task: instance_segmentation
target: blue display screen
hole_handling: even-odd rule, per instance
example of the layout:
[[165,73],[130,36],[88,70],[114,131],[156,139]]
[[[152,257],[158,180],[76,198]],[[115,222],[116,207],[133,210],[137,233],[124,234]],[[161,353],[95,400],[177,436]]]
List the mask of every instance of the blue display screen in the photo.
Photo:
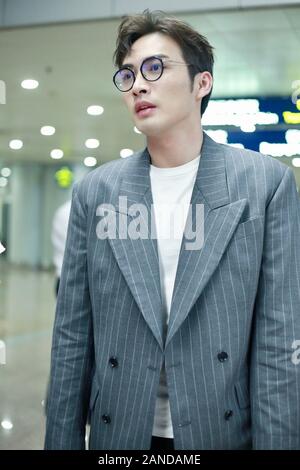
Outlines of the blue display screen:
[[[256,99],[259,103],[259,111],[265,113],[276,113],[279,119],[277,124],[257,125],[254,132],[244,132],[238,127],[231,125],[223,125],[217,124],[203,125],[204,129],[224,129],[228,134],[228,144],[242,144],[246,148],[259,151],[260,142],[277,143],[286,143],[286,139],[285,135],[287,130],[292,129],[296,129],[300,130],[300,108],[299,104],[300,100],[298,102],[298,108],[292,100],[292,96],[287,97],[248,97],[242,99]],[[290,122],[285,122],[283,115],[284,112],[289,112],[294,114],[299,121],[299,124],[294,124]],[[225,102],[231,100],[236,101],[237,98],[226,98]],[[218,103],[219,99],[214,99],[213,102]],[[224,102],[224,99],[220,101]]]

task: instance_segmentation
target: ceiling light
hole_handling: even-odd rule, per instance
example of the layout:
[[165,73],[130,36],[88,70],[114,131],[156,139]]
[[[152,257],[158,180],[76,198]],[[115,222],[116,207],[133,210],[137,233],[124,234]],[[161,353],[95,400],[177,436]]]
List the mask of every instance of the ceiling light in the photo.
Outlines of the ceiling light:
[[8,180],[4,177],[0,177],[0,188],[3,188],[7,186]]
[[97,163],[97,159],[94,157],[86,157],[84,160],[84,165],[90,167],[92,167],[96,165]]
[[62,150],[60,149],[53,149],[51,152],[51,158],[56,159],[60,159],[62,158],[64,154]]
[[133,150],[129,149],[122,149],[120,152],[121,159],[122,158],[126,158],[132,155],[133,155],[134,151],[133,153]]
[[35,89],[39,86],[39,82],[35,80],[29,79],[27,79],[22,81],[21,86],[25,89],[26,89],[30,90]]
[[54,134],[55,132],[55,128],[52,126],[45,126],[41,127],[40,131],[42,135],[46,136],[50,136]]
[[9,177],[11,174],[11,170],[10,168],[6,168],[6,167],[1,170],[1,175],[4,177]]
[[85,145],[87,148],[91,148],[93,149],[99,147],[99,140],[95,139],[87,139],[85,143]]
[[99,115],[103,114],[104,110],[105,109],[101,106],[96,105],[92,105],[87,108],[87,113],[90,115]]
[[292,159],[292,165],[295,167],[300,167],[300,158],[298,157],[296,157]]
[[14,139],[9,142],[9,146],[11,149],[18,150],[22,148],[23,146],[23,142],[21,140],[17,139]]
[[1,423],[2,428],[6,430],[11,430],[13,427],[13,423],[12,425],[11,421],[7,420],[3,420]]
[[134,132],[138,134],[142,134],[142,133],[135,125],[134,130]]

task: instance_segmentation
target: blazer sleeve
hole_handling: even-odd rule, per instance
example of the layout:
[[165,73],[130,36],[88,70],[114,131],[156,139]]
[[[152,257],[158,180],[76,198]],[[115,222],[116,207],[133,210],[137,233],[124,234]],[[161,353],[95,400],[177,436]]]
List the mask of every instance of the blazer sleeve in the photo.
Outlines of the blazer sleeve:
[[264,242],[258,287],[254,309],[254,326],[250,368],[250,389],[253,444],[253,449],[300,449],[300,366],[293,361],[295,341],[300,340],[300,202],[292,169],[287,168],[276,190],[266,208],[266,212]]
[[92,371],[94,362],[93,353],[92,311],[88,283],[87,260],[87,214],[78,194],[77,185],[73,190],[72,203],[65,251],[57,303],[52,342],[50,383],[48,393],[46,411],[47,416],[45,445],[45,449],[85,449],[85,427],[87,416]]

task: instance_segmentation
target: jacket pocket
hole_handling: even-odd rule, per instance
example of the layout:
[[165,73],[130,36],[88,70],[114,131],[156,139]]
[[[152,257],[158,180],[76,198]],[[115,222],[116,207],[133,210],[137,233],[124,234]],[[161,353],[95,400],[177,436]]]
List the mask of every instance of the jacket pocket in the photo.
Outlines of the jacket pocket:
[[244,409],[250,407],[250,399],[249,390],[248,379],[246,376],[234,385],[236,397],[238,404],[241,409]]

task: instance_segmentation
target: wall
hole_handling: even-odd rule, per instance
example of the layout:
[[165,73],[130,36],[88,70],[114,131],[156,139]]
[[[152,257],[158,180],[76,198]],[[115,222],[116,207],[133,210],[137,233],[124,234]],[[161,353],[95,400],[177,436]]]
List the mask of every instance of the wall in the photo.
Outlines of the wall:
[[[56,167],[37,164],[32,164],[22,165],[11,165],[12,173],[10,177],[9,196],[9,220],[7,248],[7,260],[15,264],[20,264],[40,268],[48,268],[52,266],[52,260],[53,256],[51,238],[52,221],[55,210],[66,201],[71,198],[72,188],[64,189],[58,187],[55,178]],[[78,181],[88,170],[82,165],[72,168],[74,173],[74,181]]]

